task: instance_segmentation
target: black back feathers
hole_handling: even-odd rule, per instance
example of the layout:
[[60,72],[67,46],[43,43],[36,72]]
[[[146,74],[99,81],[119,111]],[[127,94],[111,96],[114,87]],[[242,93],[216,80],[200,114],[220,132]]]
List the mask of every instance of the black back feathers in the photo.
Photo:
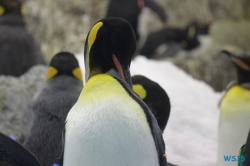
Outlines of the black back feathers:
[[[163,132],[166,126],[170,113],[170,102],[169,98],[167,94],[162,87],[158,84],[143,76],[139,75],[134,75],[136,76],[132,76],[132,79],[133,89],[142,99],[148,106],[156,118],[158,124],[162,131]],[[139,93],[146,93],[145,96],[144,96]],[[136,87],[141,85],[143,88],[142,90],[141,87]],[[145,92],[142,91],[146,90],[145,91]]]
[[37,159],[32,153],[22,146],[22,145],[1,133],[0,134],[0,165],[2,166],[6,165],[7,166],[11,165],[12,166],[41,166],[41,165]]
[[0,17],[0,60],[1,58],[0,65],[0,75],[6,75],[19,76],[21,75],[34,65],[39,64],[45,64],[39,45],[36,42],[31,34],[27,31],[23,17],[21,14],[21,5],[19,1],[15,0],[0,0],[0,9],[4,13]]

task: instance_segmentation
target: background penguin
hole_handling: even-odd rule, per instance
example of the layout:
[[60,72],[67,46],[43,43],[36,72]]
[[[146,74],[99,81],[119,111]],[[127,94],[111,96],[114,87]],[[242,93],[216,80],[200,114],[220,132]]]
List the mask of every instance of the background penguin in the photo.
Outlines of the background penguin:
[[178,46],[178,51],[180,46],[183,49],[188,51],[198,47],[200,44],[198,37],[197,31],[197,27],[192,23],[186,27],[182,29],[180,28],[166,28],[150,33],[147,37],[146,41],[142,47],[140,51],[140,55],[144,55],[148,58],[155,58],[156,56],[161,57],[166,56],[170,56],[177,52],[171,53],[166,51],[162,51],[158,56],[156,51],[158,47],[164,44],[167,44],[169,48],[176,46]]
[[228,55],[235,65],[237,70],[237,82],[233,83],[226,91],[219,104],[220,112],[219,124],[218,137],[219,142],[218,145],[218,165],[221,166],[227,165],[228,166],[233,165],[235,166],[235,162],[225,162],[223,155],[238,156],[239,148],[245,143],[249,129],[250,123],[250,56],[237,56],[227,51],[222,51],[222,53]]
[[133,89],[139,96],[148,106],[155,116],[159,126],[163,132],[166,126],[169,117],[170,111],[170,103],[169,98],[167,94],[163,88],[158,84],[147,78],[141,75],[134,75],[136,76],[132,76],[132,79]]
[[75,165],[86,165],[97,166],[101,165],[116,166],[121,166],[134,165],[139,166],[152,165],[167,166],[164,141],[162,137],[162,133],[153,114],[147,106],[132,90],[131,79],[129,69],[132,57],[136,49],[136,42],[133,30],[130,24],[123,19],[117,18],[107,18],[99,21],[92,27],[86,40],[85,49],[85,79],[87,81],[76,103],[70,111],[66,119],[65,129],[64,166]]
[[199,22],[195,20],[193,21],[188,25],[192,25],[195,26],[197,30],[197,34],[200,35],[209,35],[210,33],[210,29],[213,23],[213,20],[210,20],[204,23]]
[[9,137],[6,136],[0,132],[0,165],[3,166],[41,166],[41,165],[37,159],[31,152],[26,149],[20,144]]
[[108,5],[107,13],[106,17],[119,17],[124,19],[128,21],[131,25],[135,33],[138,42],[139,38],[139,33],[137,29],[138,27],[138,22],[139,16],[144,6],[149,8],[157,14],[163,22],[166,22],[167,20],[167,16],[164,9],[154,0],[110,0],[109,4]]
[[6,75],[19,76],[21,75],[34,65],[39,64],[45,64],[39,45],[35,41],[32,35],[26,29],[24,20],[23,15],[23,8],[21,3],[17,0],[0,0],[0,57],[1,61],[0,62],[0,75]]
[[60,52],[53,57],[48,68],[45,85],[41,92],[36,96],[32,106],[34,117],[33,124],[29,135],[25,141],[24,146],[32,152],[34,153],[42,164],[42,165],[47,166],[52,165],[57,162],[57,159],[60,155],[62,147],[62,132],[64,127],[64,123],[67,115],[72,106],[75,104],[83,86],[82,83],[82,74],[78,64],[78,62],[74,55],[68,52]]

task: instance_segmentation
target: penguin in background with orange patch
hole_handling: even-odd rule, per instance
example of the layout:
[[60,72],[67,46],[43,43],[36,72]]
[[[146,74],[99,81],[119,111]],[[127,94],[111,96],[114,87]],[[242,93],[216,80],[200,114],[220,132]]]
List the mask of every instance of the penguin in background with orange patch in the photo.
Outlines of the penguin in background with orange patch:
[[238,156],[239,150],[246,140],[248,134],[250,123],[250,56],[238,56],[228,51],[223,50],[222,53],[227,55],[231,59],[235,66],[237,71],[237,81],[233,83],[227,88],[225,93],[220,101],[219,105],[220,111],[219,125],[218,134],[218,153],[217,158],[219,166],[235,166],[235,162],[225,162],[224,156]]
[[82,73],[79,67],[78,61],[74,55],[68,52],[60,52],[54,56],[49,65],[46,77],[46,81],[45,86],[41,90],[35,97],[32,107],[33,115],[34,115],[33,122],[29,135],[26,138],[23,145],[35,155],[42,164],[44,166],[51,166],[58,161],[56,160],[60,155],[62,147],[62,132],[64,128],[64,123],[67,115],[72,106],[75,104],[83,86]]
[[132,81],[132,87],[135,93],[139,95],[139,96],[148,106],[154,115],[162,132],[163,132],[167,124],[169,118],[171,106],[170,104],[170,100],[167,93],[165,91],[159,84],[151,80],[144,76],[140,75],[135,75],[131,77]]
[[0,0],[0,75],[9,75],[18,77],[27,71],[31,67],[38,64],[45,64],[45,63],[40,47],[33,37],[26,28],[26,24],[24,20],[24,8],[22,4],[19,0]]

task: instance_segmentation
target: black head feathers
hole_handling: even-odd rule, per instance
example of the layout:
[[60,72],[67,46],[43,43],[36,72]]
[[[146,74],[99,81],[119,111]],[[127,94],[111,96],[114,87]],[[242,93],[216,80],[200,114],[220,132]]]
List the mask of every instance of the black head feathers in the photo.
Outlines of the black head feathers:
[[82,80],[82,74],[77,60],[75,56],[72,54],[68,52],[61,52],[59,53],[58,53],[53,57],[51,61],[47,72],[46,79],[47,81],[52,78],[57,76],[64,75],[69,75],[78,78],[81,82]]
[[126,20],[119,18],[106,18],[97,22],[91,29],[87,37],[85,45],[85,54],[84,52],[85,60],[85,78],[86,80],[90,77],[96,74],[105,73],[111,70],[111,69],[115,69],[120,75],[123,80],[128,77],[127,72],[129,69],[132,58],[136,49],[136,41],[134,33],[132,28],[130,24]]
[[239,84],[241,84],[250,83],[250,57],[249,55],[247,56],[242,55],[240,56],[234,54],[226,50],[224,50],[220,52],[226,55],[231,59],[235,66],[237,70],[237,80]]

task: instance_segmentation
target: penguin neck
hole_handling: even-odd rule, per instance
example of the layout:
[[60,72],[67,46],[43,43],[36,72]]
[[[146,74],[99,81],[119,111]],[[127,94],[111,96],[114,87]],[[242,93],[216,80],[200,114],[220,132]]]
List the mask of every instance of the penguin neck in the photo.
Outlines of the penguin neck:
[[238,84],[250,84],[250,71],[244,71],[240,70],[242,71],[237,70],[237,78]]
[[129,69],[129,67],[124,74],[125,80],[121,79],[121,77],[118,72],[114,69],[110,69],[106,74],[110,75],[117,79],[118,80],[123,81],[121,82],[126,82],[132,89],[132,84],[131,75]]
[[16,15],[12,14],[14,15],[5,15],[1,17],[0,18],[0,25],[10,26],[25,27],[26,25],[24,20],[22,16],[23,15]]

